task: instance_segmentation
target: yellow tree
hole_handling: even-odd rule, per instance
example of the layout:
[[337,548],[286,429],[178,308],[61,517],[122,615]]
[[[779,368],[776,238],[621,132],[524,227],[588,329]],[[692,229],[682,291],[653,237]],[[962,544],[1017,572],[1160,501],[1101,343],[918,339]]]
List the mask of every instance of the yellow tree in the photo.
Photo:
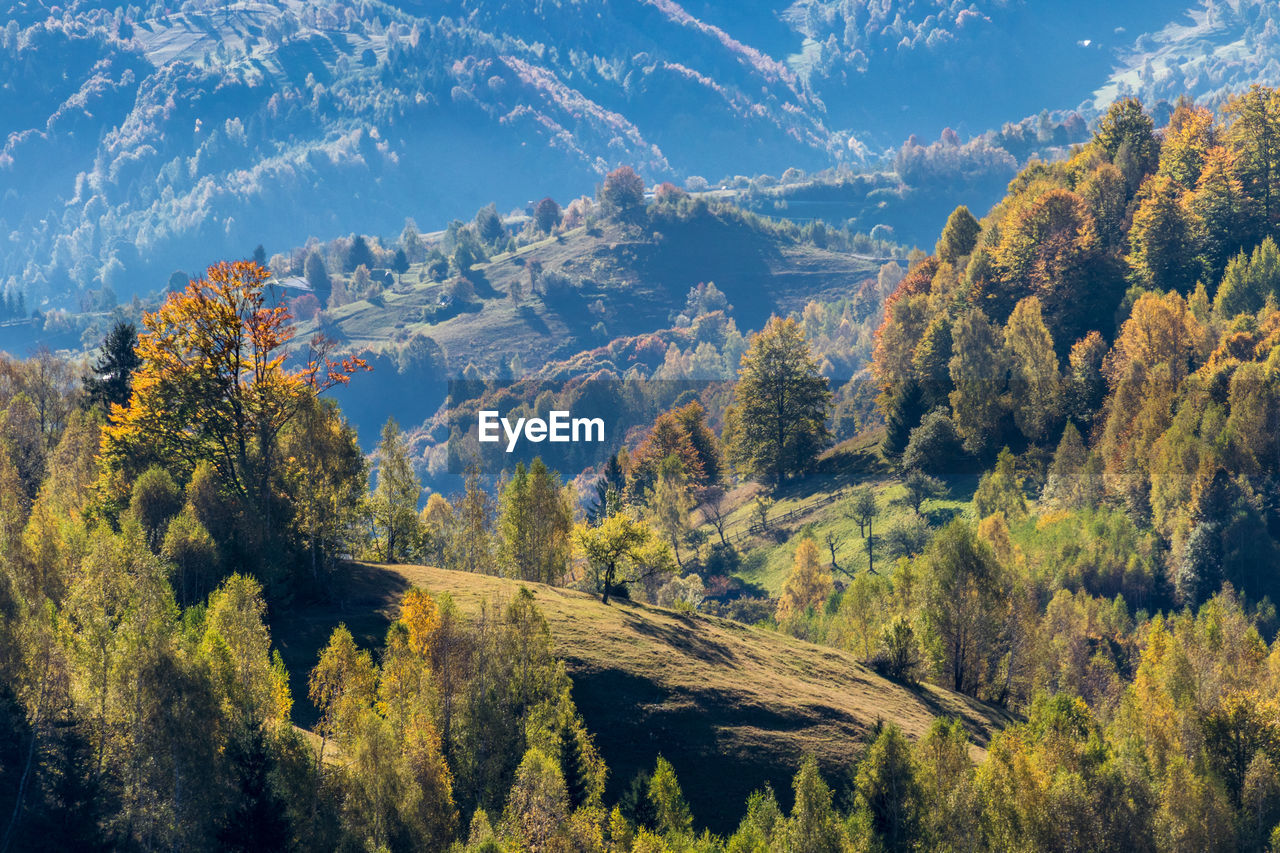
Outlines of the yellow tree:
[[1058,363],[1053,340],[1043,320],[1040,300],[1033,295],[1020,301],[1014,309],[1005,328],[1004,343],[1010,368],[1009,389],[1014,419],[1022,433],[1033,442],[1041,439],[1059,414],[1061,391]]
[[593,575],[604,604],[608,604],[610,595],[616,585],[634,582],[670,572],[674,569],[671,551],[649,525],[624,511],[609,516],[598,525],[579,524],[575,527],[573,536]]
[[793,566],[777,606],[776,617],[780,622],[823,603],[832,591],[833,582],[830,570],[822,566],[817,545],[811,538],[805,538],[800,542],[795,555]]

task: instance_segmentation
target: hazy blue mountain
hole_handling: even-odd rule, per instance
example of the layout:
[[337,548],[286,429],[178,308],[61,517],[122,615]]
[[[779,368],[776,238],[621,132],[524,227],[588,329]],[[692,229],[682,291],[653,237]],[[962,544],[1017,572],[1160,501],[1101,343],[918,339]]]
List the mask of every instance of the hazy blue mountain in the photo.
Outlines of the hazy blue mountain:
[[[965,3],[731,0],[639,0],[436,0],[432,2],[155,2],[144,8],[78,0],[62,5],[31,1],[7,5],[0,52],[0,288],[26,293],[28,307],[91,308],[162,287],[174,269],[193,270],[218,257],[247,256],[259,242],[272,252],[351,231],[396,235],[410,216],[427,232],[494,200],[504,211],[549,194],[564,200],[592,191],[603,172],[626,162],[650,181],[729,177],[872,162],[893,169],[892,153],[911,132],[930,140],[952,126],[962,139],[1048,109],[1094,108],[1124,86],[1166,98],[1188,79],[1206,96],[1279,74],[1273,2],[1204,3],[1187,16],[1184,2],[1048,4],[981,0]],[[1002,152],[973,151],[996,188],[1008,178]]]

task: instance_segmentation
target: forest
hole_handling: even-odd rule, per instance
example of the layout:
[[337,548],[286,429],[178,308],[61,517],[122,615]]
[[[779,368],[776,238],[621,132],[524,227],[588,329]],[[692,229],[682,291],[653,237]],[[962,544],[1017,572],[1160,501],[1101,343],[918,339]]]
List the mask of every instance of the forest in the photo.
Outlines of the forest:
[[[403,431],[391,420],[370,460],[331,392],[364,381],[371,364],[318,335],[303,341],[288,306],[273,299],[258,261],[219,262],[133,323],[117,322],[88,364],[44,352],[0,362],[0,849],[96,849],[576,851],[1273,850],[1280,846],[1280,695],[1276,565],[1280,530],[1280,91],[1256,87],[1213,110],[1182,100],[1161,132],[1137,99],[1117,100],[1067,159],[1027,165],[987,216],[956,208],[932,252],[876,283],[892,290],[869,346],[876,407],[840,434],[830,369],[853,336],[847,305],[780,316],[733,341],[732,385],[679,397],[620,444],[583,490],[535,457],[492,482],[472,467],[458,495],[425,494]],[[714,613],[845,651],[902,686],[927,682],[1009,714],[1010,723],[981,745],[959,721],[943,718],[913,740],[887,715],[833,768],[796,754],[791,790],[763,787],[737,807],[738,827],[714,834],[692,809],[672,763],[682,744],[671,736],[646,771],[609,787],[609,766],[574,699],[574,683],[529,588],[465,612],[448,595],[405,588],[382,642],[362,646],[345,624],[334,627],[301,680],[291,680],[272,628],[290,609],[340,597],[353,564],[417,563],[588,592],[606,606],[662,607],[698,619]],[[772,509],[839,474],[849,483],[816,521],[790,530]],[[789,561],[776,591],[745,578],[769,554]],[[636,216],[644,196],[620,207],[608,181],[597,199],[604,217]],[[690,295],[690,323],[715,314],[724,298],[705,288]],[[746,537],[726,533],[731,515],[752,517]]]

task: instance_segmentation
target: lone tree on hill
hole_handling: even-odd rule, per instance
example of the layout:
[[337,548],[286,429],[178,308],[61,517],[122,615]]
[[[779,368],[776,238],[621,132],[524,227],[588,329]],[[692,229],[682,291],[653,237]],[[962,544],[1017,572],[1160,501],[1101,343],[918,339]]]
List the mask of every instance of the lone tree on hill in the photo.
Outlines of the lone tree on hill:
[[762,482],[775,485],[808,469],[831,438],[825,422],[831,403],[831,392],[811,354],[802,329],[794,319],[773,317],[763,331],[754,336],[742,360],[734,402],[726,414],[726,441],[729,457],[737,467]]
[[598,200],[606,215],[617,220],[631,219],[644,206],[644,182],[636,172],[628,166],[623,166],[607,174],[598,195]]
[[634,518],[626,512],[620,512],[609,516],[598,525],[578,524],[574,531],[574,538],[593,575],[603,603],[608,604],[611,593],[616,585],[630,583],[673,571],[674,562],[669,548],[648,524]]

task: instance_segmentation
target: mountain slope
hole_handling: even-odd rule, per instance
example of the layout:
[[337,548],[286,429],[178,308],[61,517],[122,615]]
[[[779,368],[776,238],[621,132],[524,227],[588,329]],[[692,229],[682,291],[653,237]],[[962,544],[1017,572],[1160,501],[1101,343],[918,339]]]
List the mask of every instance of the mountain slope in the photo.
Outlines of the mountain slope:
[[[615,799],[639,769],[650,769],[660,748],[675,766],[699,822],[721,831],[731,827],[747,794],[768,781],[788,801],[791,777],[804,754],[814,753],[833,779],[850,765],[878,721],[893,721],[913,738],[922,736],[936,716],[958,716],[980,747],[1011,718],[999,710],[928,684],[911,688],[888,681],[856,663],[851,655],[728,620],[680,613],[619,601],[607,606],[583,592],[526,583],[549,623],[558,655],[565,660],[574,682],[574,697],[610,768],[609,799]],[[482,600],[510,596],[522,585],[518,581],[420,566],[361,565],[350,568],[348,588],[339,606],[294,609],[273,618],[273,632],[294,680],[294,696],[305,697],[305,677],[332,628],[343,620],[363,645],[378,645],[407,585],[418,585],[437,595],[448,593],[465,613],[476,613]],[[299,700],[298,723],[310,725],[314,711]]]

